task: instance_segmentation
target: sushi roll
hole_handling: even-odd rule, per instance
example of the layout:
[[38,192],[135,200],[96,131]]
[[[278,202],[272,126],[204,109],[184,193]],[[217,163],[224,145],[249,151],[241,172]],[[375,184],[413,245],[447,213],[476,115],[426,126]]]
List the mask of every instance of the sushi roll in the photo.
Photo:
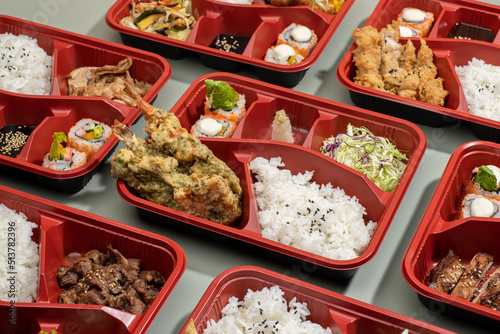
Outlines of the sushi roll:
[[208,137],[229,138],[232,136],[237,126],[237,123],[225,119],[219,115],[201,115],[197,122],[191,127],[190,132],[198,137]]
[[477,217],[483,217],[500,218],[500,201],[494,199],[490,197],[476,194],[467,194],[462,203],[462,209],[461,213],[460,218]]
[[500,200],[500,168],[494,165],[482,165],[482,166],[474,168],[468,185],[467,186],[466,193],[478,194],[490,196],[498,196]]
[[484,217],[491,217],[500,218],[500,168],[493,165],[482,165],[482,166],[474,168],[470,180],[466,186],[464,199],[462,201],[460,218],[465,218],[473,216]]
[[50,151],[45,155],[43,159],[42,166],[49,169],[61,171],[67,170],[79,167],[84,165],[87,161],[87,156],[85,152],[81,152],[71,147],[65,147],[61,144],[67,141],[66,135],[62,132],[57,132],[53,134],[53,141],[51,145]]
[[206,79],[205,82],[206,87],[205,112],[206,115],[219,115],[228,121],[236,123],[239,123],[246,111],[246,99],[244,94],[240,94],[226,82],[220,81],[215,81],[210,79]]
[[314,31],[305,26],[292,23],[288,27],[284,29],[282,33],[278,36],[276,45],[280,45],[285,44],[290,46],[299,54],[305,59],[309,56],[314,48],[318,42],[318,38]]
[[85,117],[75,124],[70,130],[68,134],[68,146],[72,147],[78,150],[86,153],[89,161],[110,136],[112,132],[110,127],[103,123]]
[[420,9],[408,7],[409,8],[404,8],[402,12],[398,16],[397,21],[399,25],[400,29],[400,37],[424,37],[428,36],[431,29],[434,18],[433,13],[420,10]]
[[264,59],[269,62],[284,65],[292,65],[301,63],[304,59],[304,57],[298,53],[294,48],[287,44],[281,44],[274,46],[270,47],[267,51]]

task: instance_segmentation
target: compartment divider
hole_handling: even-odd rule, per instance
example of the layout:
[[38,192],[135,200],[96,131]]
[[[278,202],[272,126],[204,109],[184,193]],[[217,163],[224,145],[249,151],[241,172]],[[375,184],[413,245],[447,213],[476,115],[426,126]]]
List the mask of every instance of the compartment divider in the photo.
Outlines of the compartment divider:
[[[255,30],[247,46],[242,54],[243,56],[254,57],[256,53],[261,54],[262,52],[262,59],[265,55],[265,51],[259,50],[261,51],[255,52],[255,50],[262,49],[262,44],[259,48],[258,41],[258,35],[268,36],[269,35],[266,29],[275,25],[282,19],[280,16],[270,16],[266,15],[261,17],[262,22],[259,25]],[[268,45],[266,49],[270,47],[272,45]],[[277,39],[277,34],[276,37]]]
[[357,323],[360,319],[360,317],[341,311],[330,306],[329,312],[334,321],[341,333],[357,333]]

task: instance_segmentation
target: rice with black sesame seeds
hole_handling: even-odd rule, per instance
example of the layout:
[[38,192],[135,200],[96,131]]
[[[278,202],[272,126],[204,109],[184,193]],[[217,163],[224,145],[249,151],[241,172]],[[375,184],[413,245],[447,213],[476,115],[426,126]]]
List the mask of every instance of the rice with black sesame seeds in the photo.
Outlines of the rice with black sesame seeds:
[[278,156],[269,160],[259,157],[251,161],[249,168],[258,181],[253,184],[259,211],[259,220],[263,237],[318,255],[335,260],[349,260],[360,256],[369,244],[377,223],[372,221],[365,223],[363,217],[366,213],[365,208],[359,203],[357,198],[348,196],[343,189],[333,186],[329,183],[325,185],[319,185],[311,181],[314,172],[308,171],[293,176],[290,170],[277,168],[285,165]]
[[455,66],[455,70],[459,79],[471,114],[497,121],[500,121],[500,66],[495,66],[491,64],[487,64],[484,60],[473,58],[467,65],[461,66]]
[[269,288],[265,287],[261,290],[253,291],[248,289],[246,294],[241,301],[235,296],[230,297],[228,302],[222,310],[222,316],[218,322],[213,319],[209,320],[203,334],[238,333],[259,333],[263,334],[280,333],[332,334],[330,327],[325,329],[320,325],[307,319],[311,314],[306,302],[298,302],[296,296],[289,301],[284,298],[284,292],[280,287],[275,285]]
[[0,34],[0,89],[15,93],[35,95],[48,95],[51,93],[52,63],[52,56],[47,55],[45,51],[37,44],[37,40],[25,35],[14,35],[10,33]]

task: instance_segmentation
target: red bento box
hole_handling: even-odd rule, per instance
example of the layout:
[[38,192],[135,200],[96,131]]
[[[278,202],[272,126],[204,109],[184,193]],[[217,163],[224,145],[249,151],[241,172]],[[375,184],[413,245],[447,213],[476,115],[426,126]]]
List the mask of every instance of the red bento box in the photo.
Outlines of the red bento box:
[[[185,56],[188,51],[195,52],[204,65],[223,71],[232,72],[239,70],[245,64],[253,67],[261,80],[282,86],[291,87],[297,85],[302,79],[306,72],[317,60],[355,0],[346,0],[339,12],[334,15],[328,14],[317,9],[313,10],[308,6],[274,6],[266,4],[263,0],[250,5],[232,4],[215,0],[193,0],[191,4],[193,14],[197,21],[186,41],[179,40],[123,26],[118,23],[123,18],[129,15],[130,0],[117,0],[109,10],[106,16],[106,22],[113,29],[119,32],[122,39],[125,44],[158,53],[167,58],[179,59]],[[313,30],[318,36],[318,43],[308,58],[298,64],[292,65],[281,65],[268,62],[264,60],[267,49],[276,43],[278,35],[291,23],[302,24]],[[211,47],[212,42],[223,34],[228,34],[249,37],[248,45],[240,53],[229,52]]]
[[91,118],[109,125],[116,119],[127,125],[132,125],[141,114],[137,110],[103,97],[90,97],[68,96],[68,86],[65,77],[74,69],[84,66],[95,66],[114,65],[126,57],[131,57],[133,62],[130,72],[131,76],[138,80],[148,82],[153,85],[144,98],[148,102],[152,101],[171,75],[171,67],[164,58],[155,54],[65,31],[24,20],[7,16],[0,16],[0,33],[10,33],[16,35],[24,35],[35,38],[48,55],[53,57],[52,91],[50,95],[27,95],[0,90],[0,98],[2,102],[0,109],[0,129],[13,124],[32,127],[33,131],[17,157],[0,154],[0,170],[26,177],[32,177],[37,181],[54,189],[64,192],[76,192],[82,189],[105,162],[118,144],[118,139],[112,135],[93,157],[84,166],[66,171],[57,171],[42,167],[43,156],[50,150],[53,132],[63,131],[67,134],[71,126],[83,118]]
[[[35,303],[15,302],[15,319],[8,319],[14,323],[9,325],[5,319],[2,331],[28,334],[36,334],[42,330],[49,333],[54,329],[59,333],[67,333],[76,330],[87,333],[128,333],[145,333],[184,272],[186,265],[185,254],[178,244],[165,237],[108,219],[2,186],[0,186],[0,203],[12,210],[25,215],[27,219],[37,225],[33,232],[32,240],[38,245],[40,258],[39,265],[39,294]],[[82,255],[94,248],[105,253],[109,244],[128,258],[134,257],[142,260],[142,269],[159,271],[165,279],[165,283],[149,309],[144,313],[137,315],[106,306],[75,304],[58,304],[58,296],[61,291],[56,276],[57,269],[62,265],[71,263],[68,259],[75,258],[75,254]],[[10,314],[11,306],[10,301],[0,301],[1,314]]]
[[[203,113],[206,92],[204,79],[224,81],[230,85],[240,94],[245,94],[247,111],[231,138],[202,138],[202,142],[232,169],[239,178],[243,189],[243,213],[233,227],[222,225],[151,202],[141,197],[122,180],[117,180],[117,189],[123,199],[138,209],[139,214],[147,219],[174,226],[190,225],[214,232],[215,236],[223,236],[248,243],[258,249],[281,255],[286,259],[305,261],[317,265],[333,276],[346,278],[354,274],[356,269],[369,261],[375,255],[386,233],[423,156],[427,143],[424,135],[418,127],[408,122],[350,106],[229,73],[215,73],[199,77],[169,111],[179,118],[182,126],[189,129]],[[280,156],[288,169],[294,174],[314,169],[312,180],[319,184],[331,183],[345,190],[347,195],[356,196],[367,211],[366,220],[378,221],[378,225],[368,246],[362,255],[351,260],[339,261],[320,256],[264,238],[261,233],[256,200],[253,189],[254,178],[247,164],[258,155],[267,159]],[[355,126],[365,126],[376,135],[390,137],[409,159],[400,183],[393,191],[384,192],[363,174],[335,161],[319,152],[322,142],[332,135],[345,132],[350,122]],[[290,118],[295,144],[271,141],[272,123],[276,111],[284,109]]]
[[[199,334],[206,328],[209,320],[218,321],[221,317],[221,311],[228,302],[229,298],[234,296],[241,301],[249,289],[255,291],[261,290],[266,287],[279,286],[284,293],[284,298],[289,301],[296,296],[297,302],[306,303],[311,314],[307,319],[326,328],[330,328],[333,333],[353,334],[358,333],[386,333],[401,334],[406,328],[409,334],[419,333],[426,334],[440,333],[445,334],[452,334],[453,332],[374,306],[284,275],[263,268],[248,266],[243,266],[230,269],[222,273],[211,283],[188,319],[192,319]],[[186,327],[187,322],[179,333],[183,334]]]
[[[434,21],[428,36],[423,38],[434,53],[434,63],[438,70],[438,76],[444,78],[444,88],[450,92],[443,107],[383,92],[356,84],[354,80],[356,73],[356,67],[353,61],[352,51],[356,48],[354,42],[342,59],[337,69],[337,78],[348,89],[352,100],[356,105],[387,114],[409,120],[416,123],[437,127],[454,122],[469,122],[475,135],[482,140],[500,141],[500,122],[470,113],[461,84],[455,70],[455,66],[464,66],[475,57],[495,66],[500,66],[500,60],[497,56],[500,52],[500,7],[476,1],[462,0],[381,0],[364,26],[373,26],[379,31],[395,20],[400,12],[407,7],[419,8],[424,11],[433,13]],[[411,38],[418,52],[420,45],[420,39]],[[400,38],[400,43],[404,45],[409,38]],[[457,34],[469,36],[466,38],[454,38]]]
[[465,194],[465,186],[470,179],[474,168],[483,165],[500,165],[500,145],[495,143],[483,141],[474,141],[462,145],[453,152],[426,210],[404,256],[402,263],[402,269],[403,275],[408,284],[417,292],[422,303],[436,312],[440,312],[472,322],[478,325],[492,328],[496,331],[500,330],[500,312],[433,289],[425,284],[430,271],[447,253],[450,248],[460,257],[465,267],[477,252],[484,252],[493,256],[494,263],[489,273],[493,272],[500,264],[500,252],[498,248],[498,238],[500,225],[498,219],[474,217],[460,219],[461,202]]

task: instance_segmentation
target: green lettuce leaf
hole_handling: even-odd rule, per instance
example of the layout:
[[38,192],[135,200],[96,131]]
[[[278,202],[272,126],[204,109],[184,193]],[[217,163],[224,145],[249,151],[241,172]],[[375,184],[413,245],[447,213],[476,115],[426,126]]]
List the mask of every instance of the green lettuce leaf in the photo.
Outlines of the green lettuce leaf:
[[227,111],[233,110],[236,105],[239,98],[239,94],[228,84],[222,81],[216,81],[209,79],[205,80],[206,87],[206,91],[207,97],[211,104],[211,110],[220,109]]
[[482,189],[489,191],[496,191],[498,190],[497,185],[497,180],[492,170],[486,166],[481,166],[480,168],[479,166],[479,171],[475,179],[475,182],[479,184]]

